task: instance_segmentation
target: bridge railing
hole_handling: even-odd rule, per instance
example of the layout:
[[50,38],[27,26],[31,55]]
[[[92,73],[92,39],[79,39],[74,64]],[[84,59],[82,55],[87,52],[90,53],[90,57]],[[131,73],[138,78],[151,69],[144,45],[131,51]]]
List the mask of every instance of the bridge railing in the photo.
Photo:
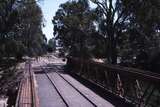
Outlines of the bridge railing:
[[106,64],[99,63],[89,60],[84,60],[76,58],[68,57],[67,64],[72,72],[73,72],[90,81],[95,84],[99,85],[104,88],[108,91],[121,98],[126,100],[126,101],[130,102],[138,107],[159,107],[160,105],[160,75],[158,74],[147,71],[139,70],[137,69],[124,67]]
[[26,65],[24,71],[25,69],[24,73],[24,77],[21,81],[19,87],[17,98],[16,104],[15,107],[39,107],[39,103],[38,98],[36,91],[36,87],[34,81],[35,79],[34,74],[32,70],[31,63],[29,60],[27,63],[26,61]]

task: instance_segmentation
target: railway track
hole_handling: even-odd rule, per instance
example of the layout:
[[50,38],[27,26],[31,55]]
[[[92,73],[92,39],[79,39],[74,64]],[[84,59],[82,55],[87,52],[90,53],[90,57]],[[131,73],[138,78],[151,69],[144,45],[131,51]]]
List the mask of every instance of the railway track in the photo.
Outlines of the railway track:
[[[54,72],[52,73],[48,73],[46,72],[50,70],[45,67],[41,66],[41,68],[48,79],[53,86],[56,91],[60,97],[63,101],[66,106],[67,107],[76,107],[76,103],[75,103],[71,101],[75,99],[68,99],[70,98],[65,96],[67,95],[66,92],[64,92],[62,88],[65,88],[63,87],[61,88],[57,81],[58,81],[64,85],[66,85],[71,88],[69,89],[76,95],[76,98],[81,100],[82,104],[83,107],[86,103],[87,107],[99,107],[86,96],[82,93],[66,79],[59,73],[57,71],[61,70],[57,67],[56,69],[58,69]],[[70,90],[66,90],[64,91],[68,91]],[[43,63],[47,64],[46,62]],[[80,106],[78,105],[77,105],[78,107]]]
[[[22,106],[29,107],[115,107],[107,101],[100,97],[90,90],[78,82],[68,75],[65,75],[62,69],[61,68],[63,67],[56,65],[61,63],[55,63],[55,64],[47,62],[47,60],[41,60],[41,62],[36,61],[32,63],[33,68],[31,71],[31,63],[26,64],[26,69],[25,77],[22,82],[21,81],[20,88],[18,94],[18,98],[16,103],[16,107],[24,107]],[[36,74],[35,76],[37,81],[35,83],[33,73],[34,69]],[[35,86],[39,85],[38,86],[38,87]],[[51,70],[52,72],[49,71]]]
[[41,66],[41,68],[48,79],[58,94],[63,101],[66,106],[66,107],[70,107],[69,106],[63,97],[58,89],[55,84],[55,81],[52,80],[48,74],[47,74],[45,69]]

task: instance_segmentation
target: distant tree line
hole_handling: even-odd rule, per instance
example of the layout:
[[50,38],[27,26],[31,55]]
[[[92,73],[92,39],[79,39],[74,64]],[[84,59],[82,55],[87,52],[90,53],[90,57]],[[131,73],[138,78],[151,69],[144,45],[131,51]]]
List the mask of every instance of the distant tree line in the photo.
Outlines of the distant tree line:
[[[63,47],[66,52],[71,56],[83,58],[107,58],[107,63],[117,64],[117,59],[120,58],[120,64],[124,66],[131,66],[135,67],[154,71],[158,72],[158,70],[152,69],[160,66],[160,11],[160,1],[156,0],[89,0],[77,0],[67,1],[67,2],[60,5],[58,10],[53,18],[54,32],[55,37],[59,41],[59,45]],[[96,5],[95,9],[90,7],[90,1],[91,2]]]
[[54,38],[51,38],[48,42],[47,48],[47,52],[50,52],[51,53],[56,51],[56,46],[57,48],[56,41]]

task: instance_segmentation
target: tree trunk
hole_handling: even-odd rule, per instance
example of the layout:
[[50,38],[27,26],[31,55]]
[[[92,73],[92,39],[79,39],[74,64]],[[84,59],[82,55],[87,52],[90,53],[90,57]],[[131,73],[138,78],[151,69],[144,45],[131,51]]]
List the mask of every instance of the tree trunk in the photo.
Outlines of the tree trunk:
[[112,64],[117,64],[117,51],[116,46],[117,44],[115,38],[116,40],[114,30],[113,29],[109,31],[111,32],[108,33],[109,39],[109,51],[108,49],[109,53],[109,60],[110,58],[109,62]]
[[115,64],[117,64],[117,56],[116,43],[113,42],[111,45],[112,45],[111,48],[112,46],[111,53],[111,58],[112,62],[110,63]]

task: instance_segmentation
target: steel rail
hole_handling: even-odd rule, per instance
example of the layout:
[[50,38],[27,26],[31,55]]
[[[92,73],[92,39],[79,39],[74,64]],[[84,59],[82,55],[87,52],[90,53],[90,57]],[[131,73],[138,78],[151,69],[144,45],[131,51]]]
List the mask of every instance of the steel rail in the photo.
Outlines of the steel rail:
[[69,107],[69,106],[59,91],[55,85],[55,83],[49,76],[46,72],[44,68],[40,65],[41,68],[47,77],[48,79],[51,83],[57,92],[60,97],[63,101],[67,107]]
[[65,81],[72,87],[80,94],[88,101],[95,107],[99,107],[94,103],[87,97],[74,86],[68,81],[66,80],[68,79],[66,79],[60,74],[56,71],[57,74]]
[[[56,71],[54,72],[60,76],[58,77],[60,77],[66,82],[74,89],[81,95],[88,101],[95,107],[99,107],[86,96],[79,90],[74,86],[66,79],[60,74]],[[60,69],[58,67],[55,68]],[[46,62],[46,64],[47,64],[47,63]]]

